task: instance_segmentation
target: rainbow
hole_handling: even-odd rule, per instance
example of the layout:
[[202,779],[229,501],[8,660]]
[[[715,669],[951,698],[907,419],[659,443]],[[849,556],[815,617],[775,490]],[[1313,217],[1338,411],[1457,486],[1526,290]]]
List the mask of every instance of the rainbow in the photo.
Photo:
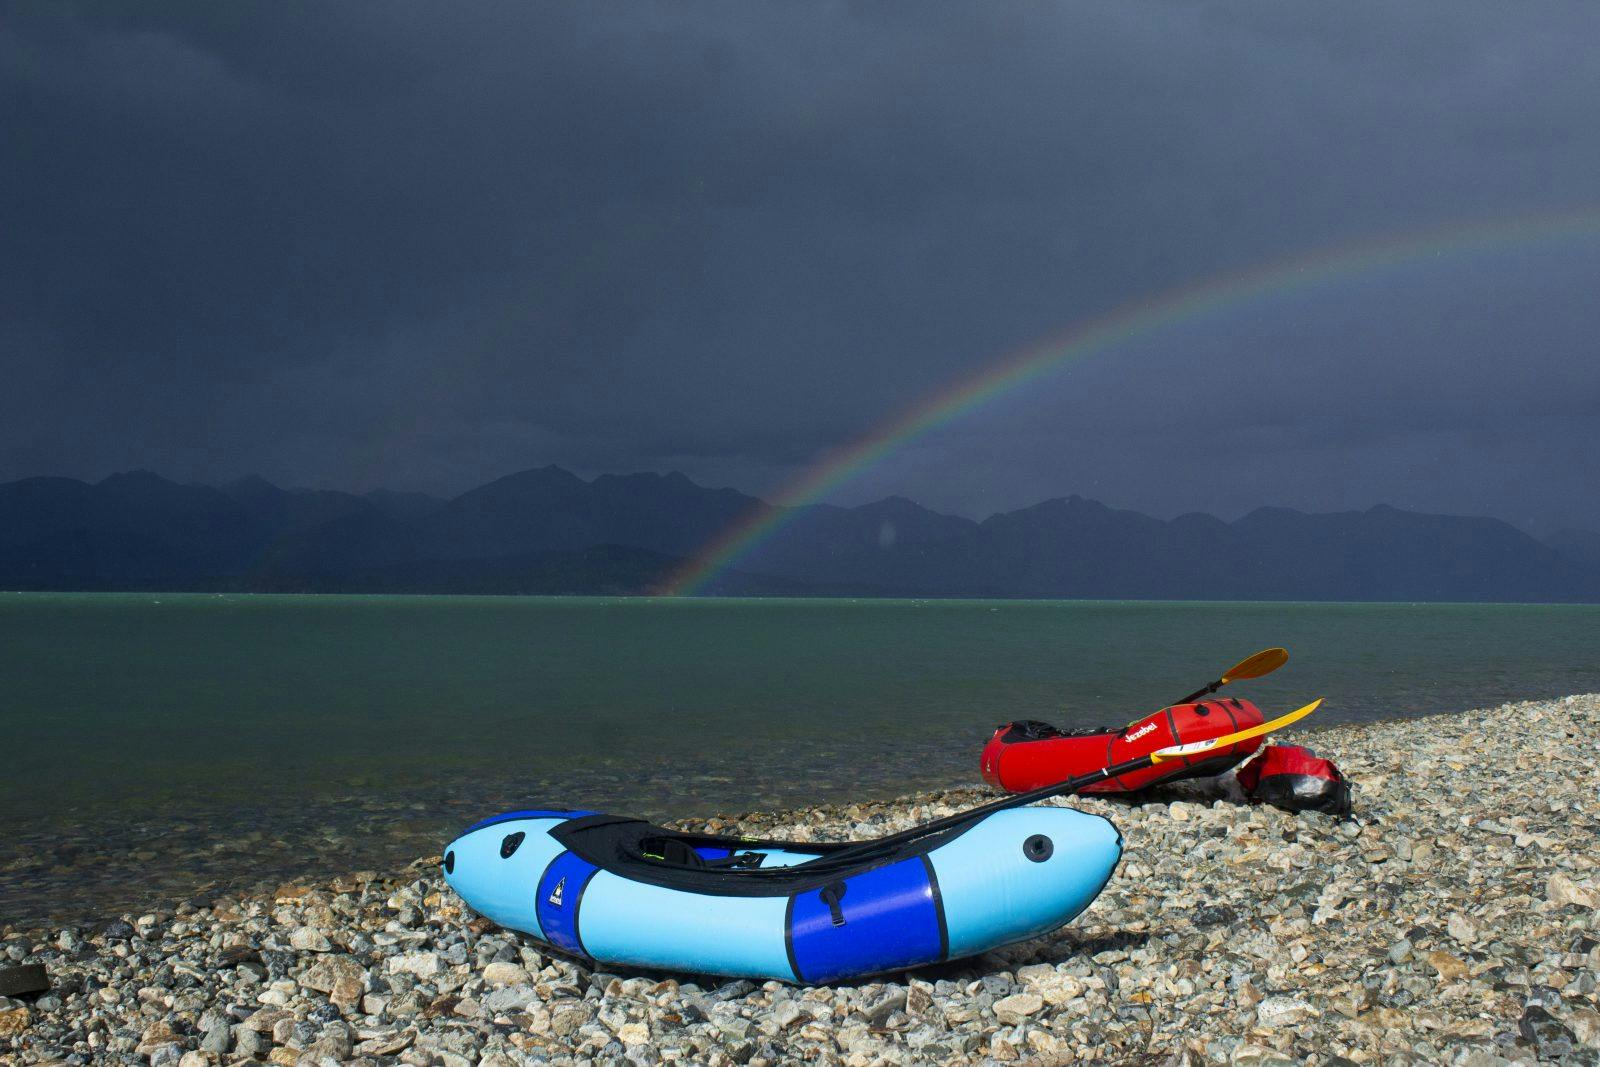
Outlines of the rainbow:
[[786,524],[800,506],[816,502],[906,443],[1044,375],[1066,363],[1081,360],[1160,329],[1277,294],[1437,257],[1600,233],[1600,208],[1586,207],[1513,219],[1459,223],[1383,236],[1317,250],[1174,288],[1069,326],[1064,331],[988,363],[980,373],[938,391],[811,468],[704,547],[663,585],[662,595],[693,595],[716,575]]

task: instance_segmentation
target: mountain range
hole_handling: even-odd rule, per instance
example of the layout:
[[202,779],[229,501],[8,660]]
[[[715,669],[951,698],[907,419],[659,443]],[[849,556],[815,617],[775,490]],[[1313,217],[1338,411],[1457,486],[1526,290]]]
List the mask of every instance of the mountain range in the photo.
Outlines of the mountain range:
[[[45,476],[0,484],[0,589],[557,594],[645,594],[664,590],[688,560],[767,505],[739,491],[701,487],[679,473],[604,475],[588,481],[552,465],[509,475],[447,500],[416,493],[283,489],[255,476],[221,486],[181,484],[145,471],[117,474],[96,483]],[[702,592],[730,595],[798,595],[1457,601],[1600,601],[1600,533],[1568,530],[1542,541],[1496,519],[1423,514],[1383,506],[1329,515],[1263,507],[1231,523],[1202,513],[1166,521],[1071,495],[977,521],[932,511],[899,496],[855,507],[812,505],[792,510],[768,537],[706,583]]]

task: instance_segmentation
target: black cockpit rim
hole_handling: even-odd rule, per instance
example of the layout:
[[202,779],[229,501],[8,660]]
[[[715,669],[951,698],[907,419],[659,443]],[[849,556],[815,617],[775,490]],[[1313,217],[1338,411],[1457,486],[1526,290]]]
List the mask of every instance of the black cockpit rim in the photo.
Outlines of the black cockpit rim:
[[[798,842],[725,837],[668,830],[640,819],[608,815],[594,815],[571,820],[549,830],[551,835],[571,852],[604,870],[641,883],[717,896],[784,896],[822,887],[864,871],[923,855],[956,838],[983,820],[981,816],[952,828],[913,841],[891,845],[880,854],[865,854],[841,866],[825,863],[830,854],[861,847],[863,842]],[[645,840],[671,838],[691,849],[697,846],[734,850],[773,849],[818,854],[818,859],[791,866],[742,870],[726,867],[701,867],[676,864],[647,856],[642,846]]]

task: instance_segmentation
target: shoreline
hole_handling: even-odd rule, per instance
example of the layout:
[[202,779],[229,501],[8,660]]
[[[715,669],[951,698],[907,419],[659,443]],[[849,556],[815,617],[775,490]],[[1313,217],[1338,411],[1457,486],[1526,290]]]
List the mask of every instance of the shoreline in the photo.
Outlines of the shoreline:
[[[1600,861],[1591,855],[1600,820],[1600,774],[1595,765],[1600,695],[1583,695],[1469,711],[1286,732],[1337,762],[1356,790],[1353,820],[1190,798],[1131,803],[1075,797],[1071,804],[1110,817],[1124,834],[1125,856],[1109,886],[1075,923],[1039,939],[940,966],[838,986],[796,987],[684,975],[595,972],[465,913],[429,857],[393,873],[362,872],[242,898],[199,899],[96,925],[3,933],[0,969],[41,962],[54,988],[46,996],[0,1000],[0,1062],[91,1062],[122,1057],[155,1064],[393,1062],[460,1064],[542,1062],[696,1063],[1065,1062],[1317,1063],[1444,1062],[1476,1067],[1505,1062],[1600,1062]],[[874,801],[677,820],[678,827],[819,841],[888,834],[994,796],[972,785]]]
[[[282,883],[326,876],[327,870],[394,872],[492,809],[479,793],[504,793],[504,808],[524,806],[559,791],[533,789],[524,775],[496,790],[475,782],[471,791],[446,795],[433,788],[377,796],[349,792],[351,784],[323,785],[296,795],[290,811],[275,793],[265,808],[211,795],[202,809],[191,797],[177,803],[178,785],[169,786],[172,796],[130,808],[136,814],[108,822],[91,802],[63,811],[48,821],[32,817],[0,822],[10,854],[0,848],[0,931],[27,932],[100,922],[111,916],[172,909],[183,900],[249,897],[266,894]],[[580,806],[626,813],[685,828],[713,821],[735,827],[744,819],[769,820],[775,811],[819,819],[855,804],[910,804],[920,797],[949,793],[972,805],[1003,795],[975,782],[965,761],[959,769],[891,768],[895,784],[812,779],[806,792],[821,799],[797,806],[782,800],[737,815],[682,781],[670,800],[664,793],[641,802],[598,798]],[[1363,721],[1362,726],[1395,725],[1462,713],[1431,708],[1410,714]],[[1323,724],[1314,718],[1295,728],[1302,737],[1357,724]],[[1154,799],[1196,798],[1180,786]],[[620,782],[621,770],[607,766],[598,776]],[[697,813],[674,818],[666,812],[673,808]]]

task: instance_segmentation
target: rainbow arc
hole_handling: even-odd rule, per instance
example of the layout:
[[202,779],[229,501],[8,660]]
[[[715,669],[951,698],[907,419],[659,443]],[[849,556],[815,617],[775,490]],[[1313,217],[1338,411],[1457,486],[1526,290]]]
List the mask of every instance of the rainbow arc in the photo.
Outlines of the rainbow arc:
[[1476,221],[1388,235],[1318,250],[1174,288],[1067,327],[1064,331],[989,362],[981,372],[938,391],[814,466],[699,551],[663,586],[664,595],[691,595],[787,524],[800,507],[820,500],[911,441],[1058,368],[1106,352],[1150,333],[1273,296],[1431,259],[1546,242],[1590,237],[1600,234],[1600,209],[1592,206],[1507,220]]

